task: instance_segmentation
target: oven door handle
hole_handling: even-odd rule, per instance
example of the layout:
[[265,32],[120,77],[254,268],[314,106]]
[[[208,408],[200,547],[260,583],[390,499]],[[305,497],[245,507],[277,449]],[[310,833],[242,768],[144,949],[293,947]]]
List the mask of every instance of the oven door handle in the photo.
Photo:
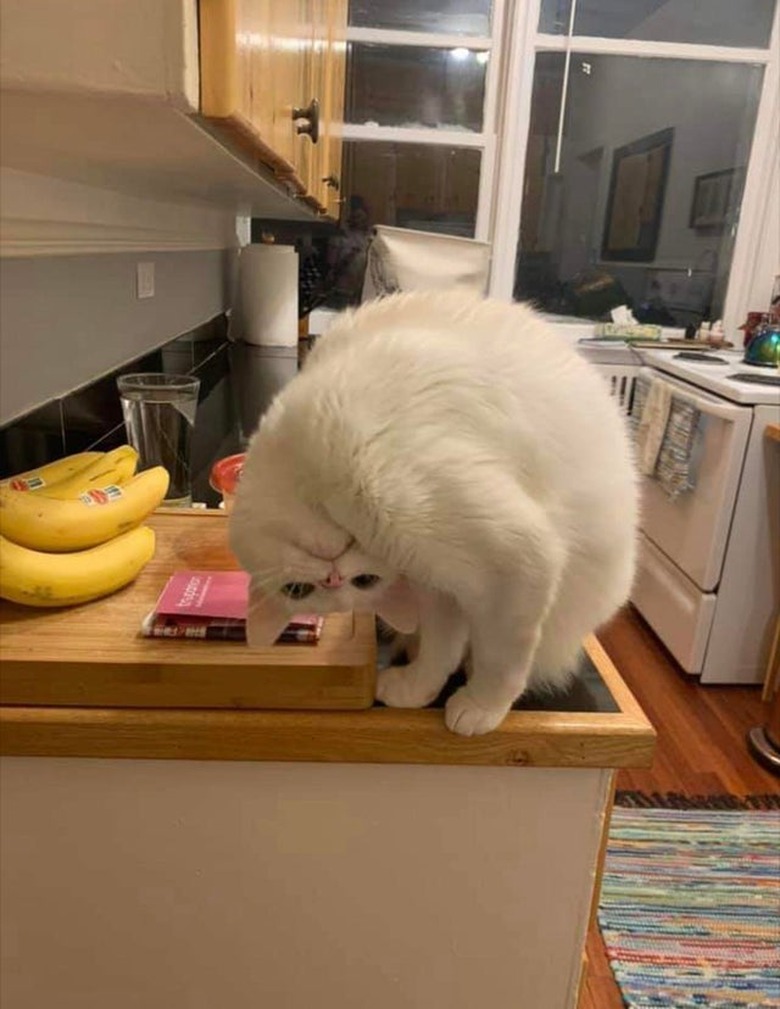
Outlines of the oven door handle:
[[727,403],[717,400],[713,397],[706,397],[697,395],[689,391],[690,387],[685,387],[673,378],[666,375],[660,375],[656,372],[645,372],[649,378],[666,382],[677,399],[695,408],[703,414],[721,419],[728,422],[734,422],[745,408],[735,404]]
[[679,393],[675,390],[674,394],[678,399],[695,408],[703,414],[721,419],[728,422],[734,422],[738,415],[739,408],[741,407],[717,403],[709,399],[703,399],[703,398],[685,393]]

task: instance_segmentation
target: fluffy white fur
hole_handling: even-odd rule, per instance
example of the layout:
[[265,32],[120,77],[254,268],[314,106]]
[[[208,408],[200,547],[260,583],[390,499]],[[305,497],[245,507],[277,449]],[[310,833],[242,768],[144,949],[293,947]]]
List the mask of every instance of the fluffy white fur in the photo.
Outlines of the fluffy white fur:
[[[530,309],[447,292],[394,296],[345,314],[318,344],[302,373],[280,393],[252,439],[231,522],[231,547],[252,577],[249,644],[270,644],[294,611],[374,610],[400,631],[419,627],[419,649],[413,664],[380,673],[377,696],[390,705],[408,707],[429,704],[464,657],[468,657],[469,681],[446,703],[447,726],[465,736],[495,729],[529,684],[564,683],[584,636],[612,615],[628,596],[634,570],[637,487],[624,421],[601,376]],[[311,595],[291,601],[279,590],[290,583],[306,584]],[[349,580],[362,573],[381,576],[373,588],[355,588]]]

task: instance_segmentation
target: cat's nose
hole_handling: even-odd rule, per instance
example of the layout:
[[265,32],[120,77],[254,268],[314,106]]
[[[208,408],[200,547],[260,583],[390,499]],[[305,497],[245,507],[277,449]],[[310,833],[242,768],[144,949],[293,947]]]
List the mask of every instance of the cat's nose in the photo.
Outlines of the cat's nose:
[[333,589],[343,586],[344,580],[337,571],[333,570],[328,574],[327,578],[320,583],[323,588]]

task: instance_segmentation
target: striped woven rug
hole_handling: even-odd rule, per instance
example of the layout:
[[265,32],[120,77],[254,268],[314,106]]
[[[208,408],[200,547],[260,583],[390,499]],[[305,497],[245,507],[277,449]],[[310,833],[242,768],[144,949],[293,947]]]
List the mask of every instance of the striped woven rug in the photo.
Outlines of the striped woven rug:
[[619,792],[610,831],[598,919],[611,965],[626,1006],[630,1009],[702,1009],[778,1009],[780,1005],[780,796],[764,796],[741,800],[731,797],[709,798],[703,803],[677,796],[645,796]]

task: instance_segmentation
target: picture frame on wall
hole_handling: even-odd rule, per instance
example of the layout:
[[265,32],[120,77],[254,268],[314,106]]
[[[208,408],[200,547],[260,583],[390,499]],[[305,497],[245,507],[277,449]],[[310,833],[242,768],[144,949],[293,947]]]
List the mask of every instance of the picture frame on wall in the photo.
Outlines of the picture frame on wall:
[[614,151],[601,252],[602,259],[607,261],[652,262],[655,258],[663,213],[665,195],[674,137],[674,128],[668,128],[641,138]]
[[704,174],[695,177],[689,221],[689,227],[698,230],[721,230],[732,216],[740,200],[745,170],[743,166]]

